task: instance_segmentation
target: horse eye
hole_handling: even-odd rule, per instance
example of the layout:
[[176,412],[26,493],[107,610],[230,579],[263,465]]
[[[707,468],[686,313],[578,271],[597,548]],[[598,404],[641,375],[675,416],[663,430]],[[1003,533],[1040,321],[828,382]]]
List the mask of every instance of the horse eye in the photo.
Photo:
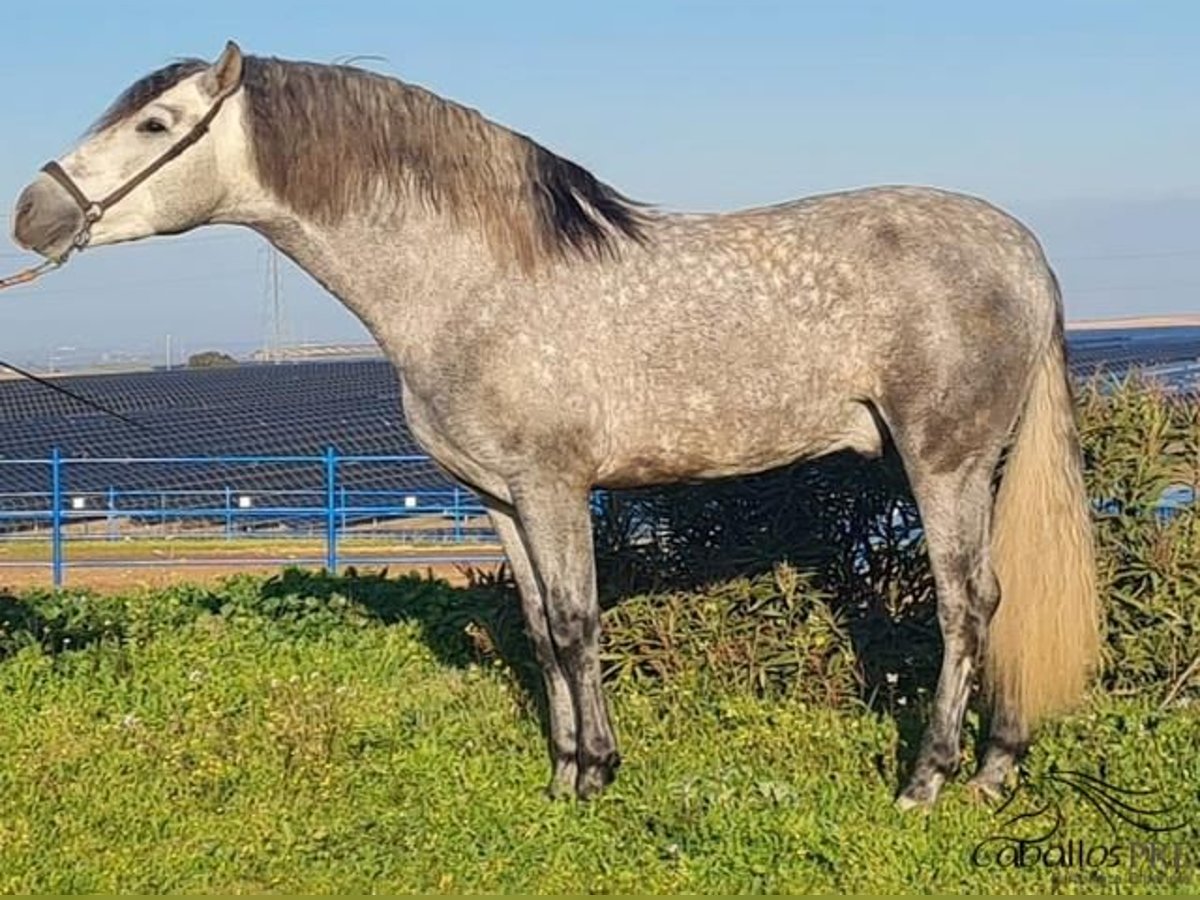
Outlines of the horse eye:
[[146,133],[155,134],[162,133],[167,131],[167,127],[162,120],[155,118],[149,118],[139,123],[136,129],[139,133]]

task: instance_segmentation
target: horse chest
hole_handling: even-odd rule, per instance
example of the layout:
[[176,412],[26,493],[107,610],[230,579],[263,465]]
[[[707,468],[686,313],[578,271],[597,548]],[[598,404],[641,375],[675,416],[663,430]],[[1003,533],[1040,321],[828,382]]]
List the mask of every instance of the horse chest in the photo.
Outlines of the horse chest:
[[462,482],[486,494],[506,502],[510,499],[506,480],[496,466],[488,461],[487,454],[482,452],[477,437],[468,430],[455,428],[433,406],[419,395],[411,391],[402,374],[401,379],[401,391],[406,421],[411,433],[418,443],[437,463]]

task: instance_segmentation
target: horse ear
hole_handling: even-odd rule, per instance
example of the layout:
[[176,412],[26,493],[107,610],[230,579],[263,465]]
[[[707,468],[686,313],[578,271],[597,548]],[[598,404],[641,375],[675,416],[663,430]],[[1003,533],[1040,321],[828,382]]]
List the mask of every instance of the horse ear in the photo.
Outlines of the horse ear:
[[204,89],[210,96],[227,95],[232,93],[241,83],[243,72],[243,56],[239,46],[231,39],[226,45],[221,55],[204,74],[201,82]]

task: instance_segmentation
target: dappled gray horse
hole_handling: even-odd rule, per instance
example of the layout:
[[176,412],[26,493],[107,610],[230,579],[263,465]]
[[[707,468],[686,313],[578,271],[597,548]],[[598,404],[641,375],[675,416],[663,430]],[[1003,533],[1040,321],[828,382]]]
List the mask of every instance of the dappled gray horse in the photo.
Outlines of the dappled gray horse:
[[[998,791],[1038,722],[1080,696],[1099,645],[1091,537],[1065,367],[1059,289],[1035,238],[1015,220],[980,200],[931,189],[892,187],[845,192],[721,215],[675,215],[633,203],[578,166],[470,110],[410,85],[359,69],[245,56],[231,43],[216,63],[178,62],[138,80],[106,111],[76,150],[47,166],[19,197],[14,221],[15,240],[54,260],[76,249],[228,222],[252,227],[295,260],[360,318],[398,369],[410,430],[436,461],[480,494],[505,545],[547,692],[553,794],[593,795],[611,781],[619,759],[602,689],[589,491],[751,473],[845,449],[878,456],[888,435],[905,464],[927,535],[945,651],[932,716],[900,805],[930,804],[959,761],[962,716],[978,669],[992,703],[990,743],[972,784],[986,794]],[[1006,469],[994,498],[993,477],[1007,447]]]

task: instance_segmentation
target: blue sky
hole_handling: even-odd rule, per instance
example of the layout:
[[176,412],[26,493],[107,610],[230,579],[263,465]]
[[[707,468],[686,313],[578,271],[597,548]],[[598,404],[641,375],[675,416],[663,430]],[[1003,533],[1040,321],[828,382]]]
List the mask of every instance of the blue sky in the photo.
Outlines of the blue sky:
[[[1185,2],[798,2],[379,2],[158,2],[7,4],[0,18],[6,40],[0,59],[0,189],[6,225],[10,203],[41,162],[66,150],[89,122],[129,81],[177,56],[214,56],[230,36],[249,52],[328,61],[360,54],[383,57],[367,64],[469,104],[583,164],[628,194],[673,208],[723,210],[871,183],[926,183],[977,193],[1015,212],[1038,231],[1062,276],[1071,317],[1200,310],[1200,4]],[[216,347],[244,349],[263,341],[265,264],[261,241],[234,229],[210,229],[186,237],[87,252],[38,285],[6,292],[0,357],[44,362],[59,347],[138,349],[163,346],[168,333],[186,351]],[[288,269],[284,278],[288,331],[295,340],[357,340],[366,335],[351,317],[301,273]],[[0,247],[0,264],[14,269],[25,259],[10,243]]]

